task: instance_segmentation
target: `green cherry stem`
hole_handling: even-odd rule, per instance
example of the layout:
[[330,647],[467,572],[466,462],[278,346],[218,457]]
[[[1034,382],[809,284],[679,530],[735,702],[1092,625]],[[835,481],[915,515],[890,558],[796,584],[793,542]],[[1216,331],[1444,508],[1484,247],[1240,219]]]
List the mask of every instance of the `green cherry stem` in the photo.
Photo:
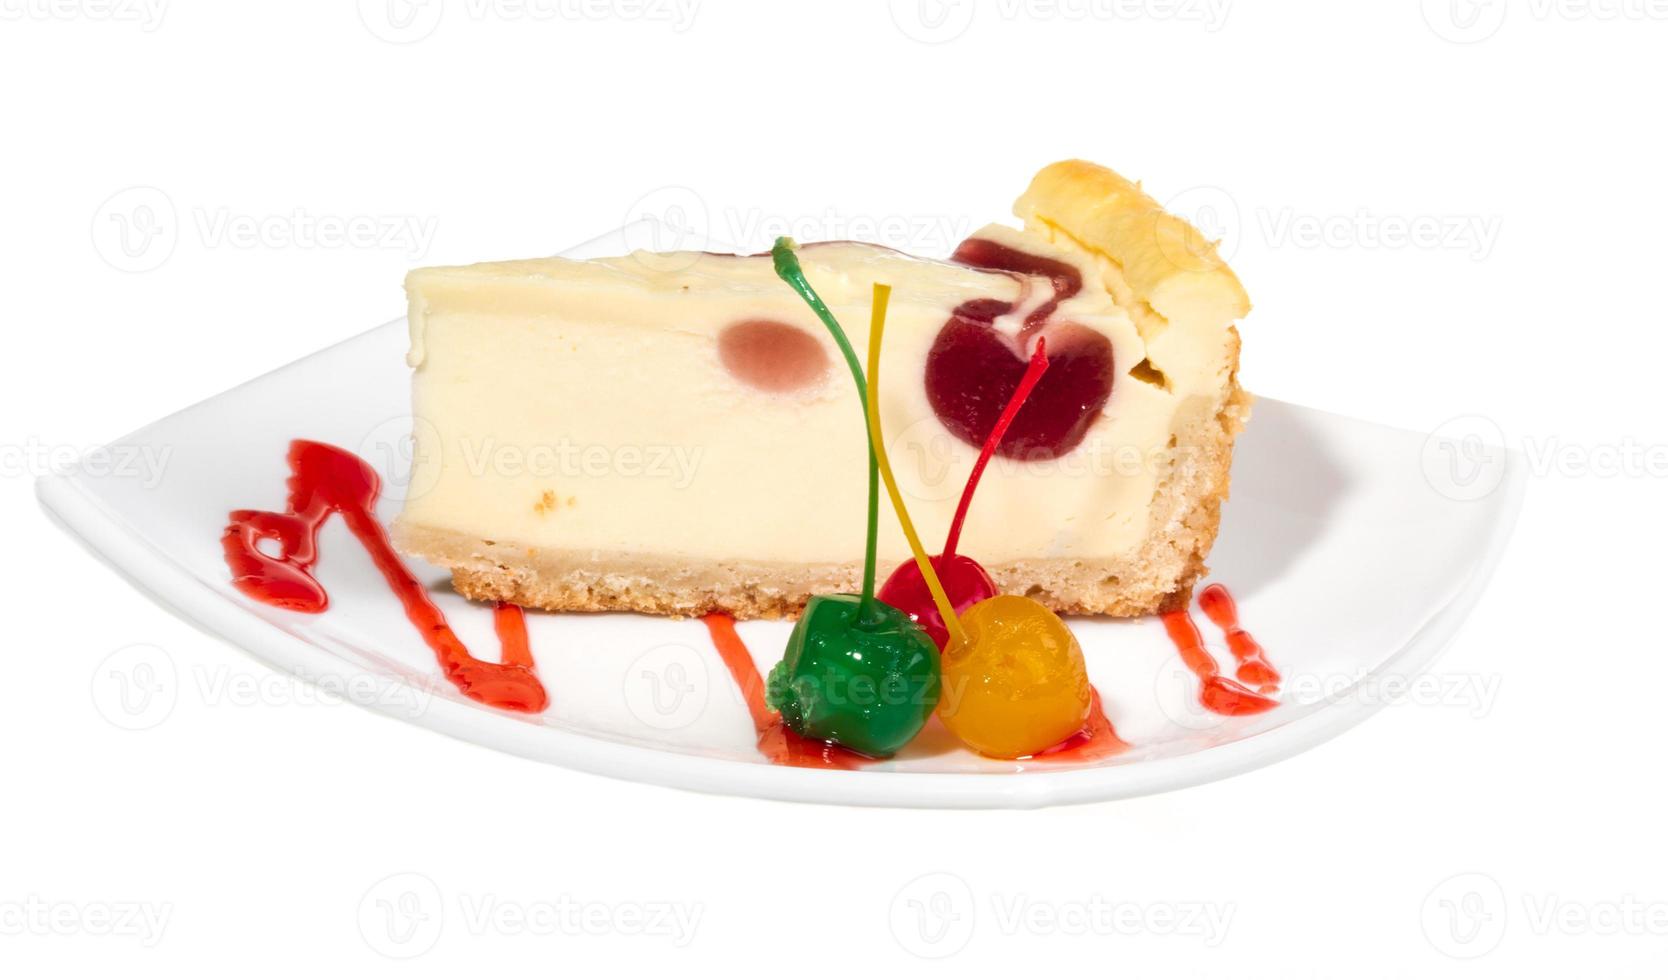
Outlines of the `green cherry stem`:
[[795,253],[796,244],[791,238],[784,236],[777,239],[771,252],[776,274],[806,302],[832,335],[850,369],[859,394],[859,406],[864,414],[864,429],[868,444],[868,502],[865,561],[859,611],[859,623],[871,624],[879,619],[875,597],[879,491],[878,469],[873,440],[869,432],[867,416],[867,388],[861,364],[840,324],[809,282]]

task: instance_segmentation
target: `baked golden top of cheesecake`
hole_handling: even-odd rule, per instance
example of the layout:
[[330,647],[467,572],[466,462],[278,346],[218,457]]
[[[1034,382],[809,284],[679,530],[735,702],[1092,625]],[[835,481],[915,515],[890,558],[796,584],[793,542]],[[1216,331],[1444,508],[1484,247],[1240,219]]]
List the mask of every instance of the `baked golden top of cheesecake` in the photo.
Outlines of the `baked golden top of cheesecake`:
[[[861,555],[867,445],[832,343],[803,302],[777,278],[769,257],[652,252],[587,262],[541,259],[415,270],[408,278],[417,463],[395,537],[403,549],[449,568],[463,594],[553,609],[630,610],[678,615],[725,611],[744,616],[793,614],[811,594],[853,590]],[[1004,589],[1064,611],[1136,616],[1184,600],[1205,566],[1246,401],[1235,380],[1240,342],[1232,324],[1249,309],[1243,289],[1203,236],[1110,170],[1075,161],[1044,168],[1015,207],[1024,229],[990,225],[943,262],[858,243],[809,243],[798,253],[806,275],[859,348],[865,344],[872,284],[893,286],[883,359],[882,432],[917,524],[929,539],[945,534],[962,481],[1037,344],[1046,342],[1050,365],[1001,444],[963,534],[963,550],[978,555]],[[885,564],[907,558],[903,539],[888,521],[879,542]]]

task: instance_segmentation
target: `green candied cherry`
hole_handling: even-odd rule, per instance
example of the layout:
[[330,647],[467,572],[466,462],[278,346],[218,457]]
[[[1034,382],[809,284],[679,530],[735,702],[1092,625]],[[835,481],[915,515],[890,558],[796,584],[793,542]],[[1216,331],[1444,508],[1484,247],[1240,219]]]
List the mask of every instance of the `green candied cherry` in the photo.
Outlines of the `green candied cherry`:
[[781,713],[784,724],[802,736],[833,742],[864,755],[880,758],[892,756],[916,736],[937,707],[940,691],[939,655],[935,644],[905,613],[876,601],[871,618],[865,618],[862,595],[817,595],[809,601],[788,642],[783,659],[769,673],[767,702]]
[[[884,759],[896,753],[918,734],[937,707],[941,686],[938,648],[929,635],[906,614],[874,597],[879,483],[872,435],[869,444],[869,484],[866,553],[861,595],[821,595],[812,597],[789,639],[783,658],[769,673],[766,701],[781,714],[785,726],[803,737],[829,741],[865,755]],[[833,336],[847,362],[857,386],[861,406],[867,403],[866,387],[859,361],[840,325],[806,279],[789,238],[779,238],[772,252],[776,273],[804,299]]]

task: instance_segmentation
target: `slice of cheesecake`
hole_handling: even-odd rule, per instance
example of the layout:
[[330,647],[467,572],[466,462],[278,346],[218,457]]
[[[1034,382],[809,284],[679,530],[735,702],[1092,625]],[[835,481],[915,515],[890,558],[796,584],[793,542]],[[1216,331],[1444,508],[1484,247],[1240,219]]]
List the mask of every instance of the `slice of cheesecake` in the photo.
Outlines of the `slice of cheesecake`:
[[[555,610],[627,610],[675,616],[723,610],[742,617],[794,615],[812,594],[857,590],[866,506],[866,445],[861,411],[828,335],[764,257],[678,252],[581,262],[544,259],[416,270],[408,276],[416,463],[395,538],[402,550],[450,569],[462,595]],[[958,550],[984,563],[1004,591],[1031,596],[1061,612],[1141,615],[1184,601],[1204,569],[1227,488],[1232,442],[1248,411],[1235,377],[1240,343],[1233,324],[1250,306],[1237,280],[1198,233],[1110,170],[1070,161],[1042,170],[1016,206],[1025,230],[990,225],[963,244],[952,261],[930,261],[855,242],[808,244],[799,253],[805,272],[860,349],[865,345],[872,283],[892,284],[881,412],[890,456],[929,548],[943,540],[966,475],[1039,340],[1046,340],[1051,364],[987,471]],[[882,574],[909,555],[894,521],[881,521]]]

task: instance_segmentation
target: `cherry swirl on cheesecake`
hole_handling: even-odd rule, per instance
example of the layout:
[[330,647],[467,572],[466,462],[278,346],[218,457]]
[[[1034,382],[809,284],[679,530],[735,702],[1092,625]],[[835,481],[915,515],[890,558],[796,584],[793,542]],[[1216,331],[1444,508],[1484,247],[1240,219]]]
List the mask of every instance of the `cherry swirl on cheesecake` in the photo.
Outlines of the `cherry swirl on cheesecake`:
[[972,446],[984,443],[1024,378],[1036,340],[1046,337],[1050,368],[1013,421],[995,451],[1004,458],[1047,461],[1065,455],[1080,445],[1111,395],[1114,373],[1112,342],[1102,333],[1054,316],[1060,304],[1082,290],[1082,274],[1069,263],[1027,253],[987,239],[970,238],[957,249],[951,260],[973,268],[1025,277],[1047,277],[1054,294],[1028,313],[1017,336],[1011,337],[996,327],[997,320],[1016,311],[1013,303],[993,298],[973,299],[958,306],[933,343],[925,366],[925,387],[932,410],[948,431]]

